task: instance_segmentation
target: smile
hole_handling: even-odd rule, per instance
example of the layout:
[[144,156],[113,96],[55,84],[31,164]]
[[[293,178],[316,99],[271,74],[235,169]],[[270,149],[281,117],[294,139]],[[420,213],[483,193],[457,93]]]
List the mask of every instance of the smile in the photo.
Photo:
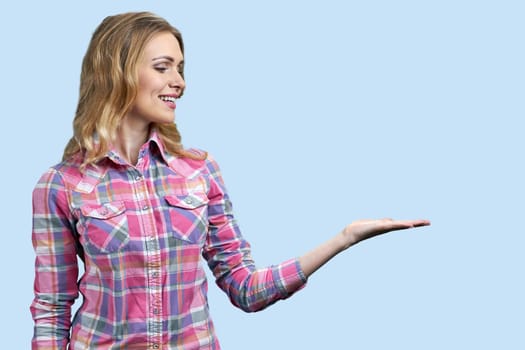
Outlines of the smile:
[[176,98],[172,96],[159,96],[159,97],[161,100],[173,103],[175,103]]

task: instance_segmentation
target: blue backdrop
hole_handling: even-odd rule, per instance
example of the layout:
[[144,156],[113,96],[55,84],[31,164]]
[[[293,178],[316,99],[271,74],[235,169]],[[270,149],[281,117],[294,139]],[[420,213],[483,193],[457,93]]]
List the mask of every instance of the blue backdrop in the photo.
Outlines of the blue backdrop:
[[33,327],[29,311],[32,293],[34,255],[31,244],[31,190],[41,174],[58,160],[69,137],[78,95],[80,64],[93,30],[105,16],[126,11],[151,10],[178,27],[185,37],[187,93],[178,105],[177,118],[185,145],[207,149],[220,163],[242,230],[252,244],[255,260],[263,267],[301,254],[337,233],[346,224],[362,217],[427,218],[433,221],[431,227],[396,233],[363,242],[337,257],[312,277],[307,287],[292,298],[255,315],[238,312],[211,281],[209,295],[211,310],[223,349],[523,349],[524,301],[523,157],[523,129],[525,84],[524,6],[522,1],[333,1],[96,1],[84,2],[11,2],[1,5],[0,35],[2,46],[0,61],[2,112],[1,223],[4,236],[0,264],[3,272],[1,334],[2,348],[28,349]]

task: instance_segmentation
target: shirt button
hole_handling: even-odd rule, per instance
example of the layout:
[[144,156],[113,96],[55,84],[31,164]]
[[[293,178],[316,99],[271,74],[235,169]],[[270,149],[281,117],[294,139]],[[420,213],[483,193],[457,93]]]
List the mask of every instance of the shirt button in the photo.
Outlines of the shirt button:
[[159,309],[155,308],[154,307],[153,312],[155,315],[159,314]]
[[186,198],[184,201],[188,204],[192,204],[193,201],[192,198]]
[[141,181],[143,179],[141,175],[137,175],[135,178],[136,181]]
[[142,209],[145,210],[149,209],[149,206],[145,205],[145,207],[144,205]]
[[154,349],[158,349],[159,348],[159,344],[153,344],[152,347]]
[[152,276],[156,278],[157,276],[158,278],[159,274],[158,272],[154,272],[153,271]]

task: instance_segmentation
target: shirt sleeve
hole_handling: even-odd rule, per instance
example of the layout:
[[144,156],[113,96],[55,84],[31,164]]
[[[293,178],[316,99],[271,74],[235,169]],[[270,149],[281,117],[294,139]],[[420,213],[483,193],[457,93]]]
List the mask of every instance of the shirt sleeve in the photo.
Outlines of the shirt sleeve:
[[289,297],[306,284],[306,278],[297,259],[290,259],[278,265],[257,269],[251,255],[250,245],[242,236],[233,215],[231,202],[225,188],[217,163],[209,157],[206,161],[210,179],[208,211],[209,230],[203,255],[213,273],[220,288],[227,293],[232,303],[243,310],[249,312],[255,312],[263,309],[279,300]]
[[30,308],[35,325],[31,349],[48,350],[66,349],[69,339],[71,320],[71,307],[78,295],[77,279],[78,275],[77,252],[77,241],[75,237],[65,188],[62,178],[55,170],[51,169],[41,177],[33,192],[33,218],[32,241],[36,256],[35,264],[34,299]]

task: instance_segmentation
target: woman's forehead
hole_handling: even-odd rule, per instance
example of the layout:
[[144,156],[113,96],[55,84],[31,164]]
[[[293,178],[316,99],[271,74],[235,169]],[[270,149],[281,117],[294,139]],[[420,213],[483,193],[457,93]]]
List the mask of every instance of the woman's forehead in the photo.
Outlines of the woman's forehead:
[[162,32],[156,34],[148,41],[144,47],[143,55],[146,59],[150,60],[158,58],[163,56],[170,57],[174,60],[179,61],[183,60],[183,55],[181,50],[180,45],[177,39],[172,33],[168,32]]

